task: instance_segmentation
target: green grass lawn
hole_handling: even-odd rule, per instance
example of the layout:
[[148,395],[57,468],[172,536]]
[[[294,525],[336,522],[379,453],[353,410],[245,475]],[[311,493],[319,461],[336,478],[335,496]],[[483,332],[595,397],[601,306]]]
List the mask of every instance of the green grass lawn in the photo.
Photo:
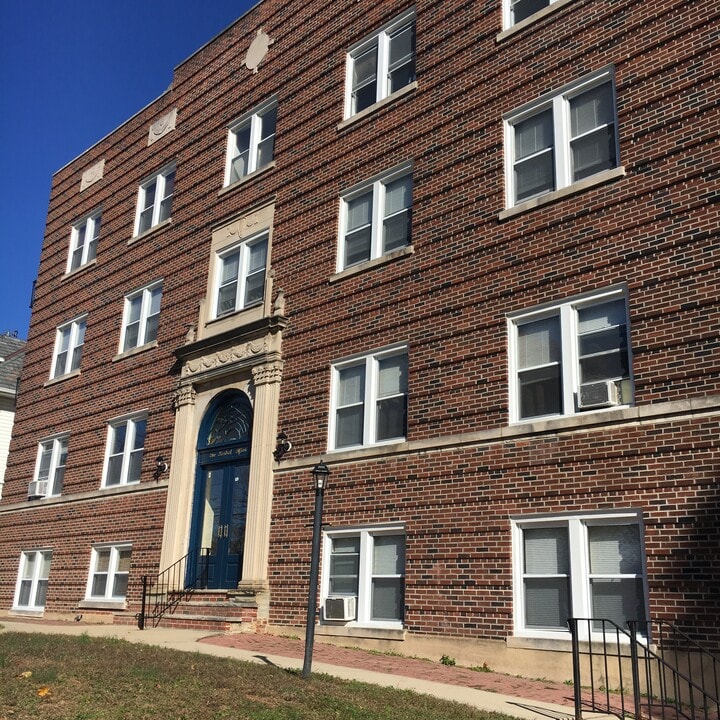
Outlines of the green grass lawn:
[[383,719],[390,720],[502,720],[504,716],[481,712],[469,707],[410,692],[342,680],[318,673],[304,680],[298,672],[234,660],[149,646],[114,639],[12,632],[0,634],[0,720],[134,720],[159,718],[165,720],[247,719],[258,720],[298,720],[328,718],[347,720]]

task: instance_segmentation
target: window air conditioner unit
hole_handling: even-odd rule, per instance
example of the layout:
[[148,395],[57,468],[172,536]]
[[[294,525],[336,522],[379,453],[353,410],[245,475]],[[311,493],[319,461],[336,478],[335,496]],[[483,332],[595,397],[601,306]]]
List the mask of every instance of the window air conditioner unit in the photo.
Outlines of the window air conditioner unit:
[[589,408],[610,407],[620,404],[617,382],[610,380],[607,380],[580,385],[578,396],[578,406],[583,409]]
[[31,498],[45,497],[47,493],[48,485],[48,480],[37,480],[29,482],[28,491],[28,497]]
[[349,621],[355,619],[356,613],[356,602],[357,598],[354,596],[344,596],[340,597],[330,597],[326,598],[324,608],[324,616],[326,620]]

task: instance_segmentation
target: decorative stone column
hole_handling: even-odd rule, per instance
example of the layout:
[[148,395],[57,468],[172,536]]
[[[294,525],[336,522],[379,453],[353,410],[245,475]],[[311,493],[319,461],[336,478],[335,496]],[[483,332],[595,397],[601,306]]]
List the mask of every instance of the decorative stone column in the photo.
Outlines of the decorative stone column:
[[164,531],[160,565],[161,572],[183,556],[187,551],[191,518],[192,493],[194,486],[194,453],[195,449],[194,424],[194,416],[196,392],[192,383],[184,382],[179,385],[174,394],[173,402],[176,412],[166,509]]
[[248,501],[249,514],[247,518],[242,577],[238,587],[241,592],[254,595],[268,591],[267,573],[269,550],[269,541],[273,488],[273,452],[276,441],[280,385],[282,377],[282,361],[278,358],[251,368],[255,395]]

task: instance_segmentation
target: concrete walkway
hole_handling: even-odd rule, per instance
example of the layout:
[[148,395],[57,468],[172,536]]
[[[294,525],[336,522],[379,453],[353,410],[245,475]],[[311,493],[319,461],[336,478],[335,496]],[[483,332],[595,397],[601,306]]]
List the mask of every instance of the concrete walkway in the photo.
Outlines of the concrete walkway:
[[[338,647],[315,642],[312,671],[342,678],[409,690],[467,704],[482,710],[500,712],[518,718],[555,718],[559,720],[572,720],[574,713],[572,688],[551,681],[530,680],[489,672],[480,672],[421,659],[377,654],[361,650]],[[0,633],[4,631],[78,635],[83,634],[93,637],[110,637],[174,649],[233,658],[250,662],[269,664],[288,669],[302,669],[304,645],[302,640],[270,635],[241,634],[229,635],[210,635],[205,631],[181,630],[169,628],[154,628],[141,631],[132,626],[18,621],[0,618]],[[584,718],[593,720],[603,716],[585,712]]]

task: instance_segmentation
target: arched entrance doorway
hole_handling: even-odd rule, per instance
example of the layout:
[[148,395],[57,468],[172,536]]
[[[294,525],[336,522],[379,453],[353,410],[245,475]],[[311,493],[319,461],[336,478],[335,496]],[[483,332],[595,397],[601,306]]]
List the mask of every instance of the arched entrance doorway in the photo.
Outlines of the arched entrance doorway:
[[253,411],[247,396],[240,391],[228,391],[217,397],[209,407],[201,423],[197,445],[197,465],[191,531],[191,550],[204,566],[198,568],[198,577],[206,577],[206,587],[214,589],[236,588],[242,573],[247,507]]

